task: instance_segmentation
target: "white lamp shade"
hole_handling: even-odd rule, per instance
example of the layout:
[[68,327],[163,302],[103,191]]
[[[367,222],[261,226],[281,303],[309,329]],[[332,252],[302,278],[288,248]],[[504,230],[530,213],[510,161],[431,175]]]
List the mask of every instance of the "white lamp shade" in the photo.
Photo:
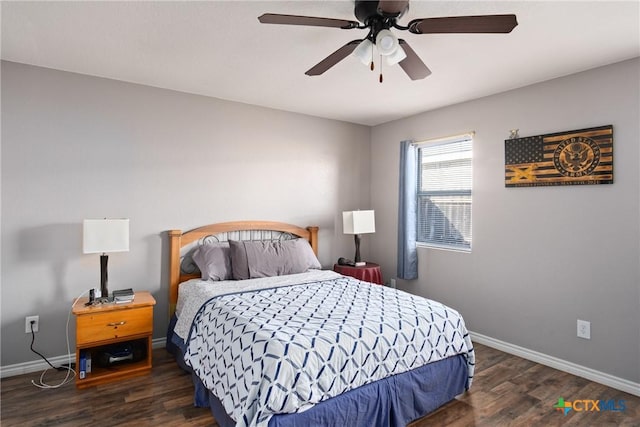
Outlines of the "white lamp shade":
[[343,212],[343,234],[356,234],[375,233],[375,216],[373,210],[362,210],[360,211],[349,211]]
[[380,54],[383,56],[391,55],[396,51],[399,46],[398,38],[389,30],[385,29],[380,31],[379,31],[376,37],[376,45]]
[[405,52],[401,46],[398,46],[396,50],[391,54],[385,57],[386,61],[389,66],[392,66],[397,64],[406,58],[407,56]]
[[129,219],[87,219],[83,221],[83,253],[87,254],[94,253],[121,252],[129,251]]
[[364,39],[356,48],[353,52],[352,55],[358,58],[364,65],[368,65],[371,63],[373,56],[373,43],[367,39]]

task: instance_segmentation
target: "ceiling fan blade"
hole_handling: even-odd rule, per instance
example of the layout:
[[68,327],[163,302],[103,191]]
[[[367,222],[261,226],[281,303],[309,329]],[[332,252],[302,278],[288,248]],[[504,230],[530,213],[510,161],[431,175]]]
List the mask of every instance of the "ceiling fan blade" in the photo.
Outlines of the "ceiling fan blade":
[[408,76],[413,80],[417,80],[422,79],[430,75],[432,73],[429,69],[404,39],[399,39],[399,43],[407,56],[399,64]]
[[328,56],[306,72],[304,74],[311,76],[321,75],[336,64],[351,54],[355,49],[363,40],[354,40],[349,42]]
[[358,27],[359,23],[355,21],[340,19],[291,15],[265,13],[258,18],[259,22],[267,24],[303,25],[308,26],[316,26],[349,29]]
[[509,33],[518,25],[516,16],[512,14],[505,14],[503,15],[463,16],[445,17],[416,19],[411,21],[408,26],[410,32],[417,34],[452,33]]
[[377,11],[384,16],[388,17],[397,18],[401,16],[408,10],[409,6],[409,0],[380,0],[377,7]]

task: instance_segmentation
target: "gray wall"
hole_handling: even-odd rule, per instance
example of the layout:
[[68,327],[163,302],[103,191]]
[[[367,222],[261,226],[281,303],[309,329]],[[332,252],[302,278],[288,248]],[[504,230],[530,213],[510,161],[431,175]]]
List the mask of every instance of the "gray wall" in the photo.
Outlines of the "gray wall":
[[[341,210],[374,207],[377,233],[363,238],[363,257],[381,263],[386,280],[395,275],[399,140],[421,140],[474,130],[474,237],[472,254],[420,249],[420,280],[398,283],[403,289],[445,302],[463,312],[470,330],[636,382],[640,381],[640,207],[639,92],[640,60],[636,59],[369,128],[209,98],[12,63],[2,62],[2,189],[1,302],[2,366],[37,359],[29,350],[29,336],[24,333],[24,316],[38,314],[42,318],[36,347],[49,356],[65,355],[64,330],[71,299],[99,282],[98,256],[81,254],[81,219],[96,217],[131,217],[131,252],[110,255],[110,288],[129,287],[149,290],[156,296],[155,337],[164,337],[167,319],[167,247],[163,231],[174,228],[189,229],[207,223],[240,219],[266,219],[321,226],[320,261],[328,268],[335,258],[353,253],[353,239],[341,234]],[[504,141],[513,127],[523,136],[595,126],[614,124],[614,185],[504,189]],[[592,338],[589,342],[576,337],[576,318],[592,321]]]
[[[382,264],[386,278],[393,277],[396,269],[397,196],[399,141],[406,139],[422,140],[474,130],[473,246],[471,254],[419,248],[419,280],[399,283],[399,287],[448,304],[460,310],[472,331],[635,382],[640,382],[640,197],[639,103],[640,60],[636,59],[414,116],[372,128],[372,204],[376,211],[377,229],[373,243],[372,259]],[[510,129],[519,128],[521,137],[597,126],[614,125],[614,185],[602,185],[526,188],[504,188],[504,142]],[[575,337],[577,318],[591,321],[591,341]]]
[[[336,258],[353,252],[353,240],[342,234],[340,211],[369,208],[370,152],[370,131],[367,127],[132,84],[12,63],[2,62],[2,215],[1,306],[2,366],[39,359],[29,351],[30,336],[24,333],[24,316],[40,315],[40,328],[35,347],[48,356],[66,355],[65,325],[72,300],[82,292],[99,284],[99,256],[82,254],[81,225],[83,218],[128,217],[131,221],[130,252],[113,254],[109,258],[110,290],[127,287],[151,291],[157,300],[154,337],[164,337],[167,323],[167,252],[165,230],[176,228],[186,230],[209,223],[243,219],[261,219],[320,226],[320,262],[328,268]],[[74,346],[74,320],[69,331]]]

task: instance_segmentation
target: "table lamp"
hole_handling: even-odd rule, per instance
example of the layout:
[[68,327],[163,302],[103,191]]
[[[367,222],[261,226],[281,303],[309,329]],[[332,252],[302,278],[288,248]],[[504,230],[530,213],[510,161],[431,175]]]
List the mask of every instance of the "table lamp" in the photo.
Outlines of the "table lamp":
[[83,222],[83,253],[88,254],[97,253],[101,253],[100,259],[101,273],[101,298],[109,298],[108,285],[108,274],[107,270],[108,256],[106,253],[115,252],[124,252],[129,251],[129,219],[108,219],[85,219]]
[[361,261],[360,252],[360,234],[371,233],[375,233],[375,216],[373,210],[360,210],[356,211],[347,211],[343,212],[343,234],[353,234],[354,238],[356,251],[354,261],[356,266],[363,266],[367,264]]

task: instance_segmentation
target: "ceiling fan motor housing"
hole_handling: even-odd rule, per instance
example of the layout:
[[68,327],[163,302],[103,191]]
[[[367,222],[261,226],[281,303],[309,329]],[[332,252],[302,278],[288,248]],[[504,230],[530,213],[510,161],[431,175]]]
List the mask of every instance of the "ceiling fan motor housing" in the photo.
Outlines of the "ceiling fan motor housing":
[[378,1],[356,0],[354,14],[359,21],[366,25],[373,19],[391,18],[395,20],[395,19],[399,18],[407,12],[409,8],[409,1],[405,0],[393,1],[386,1],[384,2]]

